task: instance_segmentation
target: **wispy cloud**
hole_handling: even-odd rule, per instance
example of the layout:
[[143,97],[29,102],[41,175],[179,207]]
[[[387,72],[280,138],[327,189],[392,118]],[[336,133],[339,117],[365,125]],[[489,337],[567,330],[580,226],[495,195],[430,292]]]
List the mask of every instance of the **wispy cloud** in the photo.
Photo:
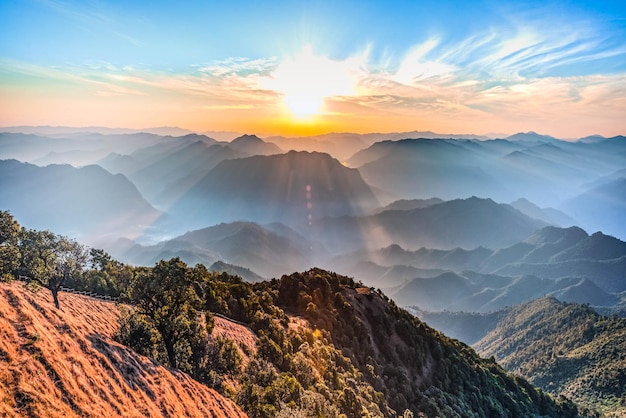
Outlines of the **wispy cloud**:
[[210,76],[214,78],[221,78],[230,76],[247,77],[268,76],[275,70],[278,64],[278,60],[275,56],[267,59],[250,59],[243,57],[236,57],[210,63],[198,68],[199,72]]
[[138,39],[119,29],[117,21],[111,14],[112,13],[104,8],[105,3],[100,2],[86,1],[78,3],[71,3],[60,0],[35,0],[39,3],[51,11],[57,13],[82,25],[87,28],[95,28],[106,31],[111,35],[137,46],[142,46],[142,42]]

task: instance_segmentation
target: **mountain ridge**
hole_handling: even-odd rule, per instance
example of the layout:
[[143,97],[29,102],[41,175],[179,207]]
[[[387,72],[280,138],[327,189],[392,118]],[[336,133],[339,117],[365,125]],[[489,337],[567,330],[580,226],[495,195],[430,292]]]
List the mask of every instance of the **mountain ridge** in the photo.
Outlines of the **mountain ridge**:
[[[144,227],[150,224],[162,214],[149,204],[130,181],[124,176],[120,174],[113,175],[99,166],[93,165],[77,168],[67,165],[53,165],[41,167],[15,160],[0,160],[0,207],[11,210],[14,215],[31,228],[52,228],[64,234],[77,236],[81,235],[92,239],[115,232],[129,234],[142,232]],[[110,195],[115,195],[117,200],[111,199]]]
[[626,341],[626,319],[612,319],[598,315],[595,311],[582,305],[562,303],[549,296],[513,308],[503,316],[493,330],[473,346],[484,356],[494,356],[505,368],[528,378],[533,383],[555,395],[564,394],[589,407],[596,408],[609,416],[618,416],[625,411],[621,400],[626,392],[626,379],[623,375],[623,361],[617,353],[623,352]]
[[228,222],[244,220],[265,223],[278,221],[293,227],[305,225],[310,221],[321,217],[364,213],[378,204],[372,192],[357,170],[346,168],[328,154],[290,151],[284,154],[265,156],[257,156],[221,161],[169,209],[174,214],[183,214],[198,226],[216,221]]

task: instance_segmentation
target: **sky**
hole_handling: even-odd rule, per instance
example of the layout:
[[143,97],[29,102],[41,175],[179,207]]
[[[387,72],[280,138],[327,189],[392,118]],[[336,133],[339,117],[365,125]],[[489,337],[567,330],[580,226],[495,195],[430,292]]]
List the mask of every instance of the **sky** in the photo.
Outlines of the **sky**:
[[530,130],[563,138],[576,138],[594,134],[610,136],[626,133],[626,2],[622,1],[358,1],[354,0],[226,1],[122,1],[0,0],[0,126],[38,125],[143,128],[172,125],[196,131],[229,131],[267,135],[309,135],[331,132],[402,132],[416,130],[444,133],[507,134]]

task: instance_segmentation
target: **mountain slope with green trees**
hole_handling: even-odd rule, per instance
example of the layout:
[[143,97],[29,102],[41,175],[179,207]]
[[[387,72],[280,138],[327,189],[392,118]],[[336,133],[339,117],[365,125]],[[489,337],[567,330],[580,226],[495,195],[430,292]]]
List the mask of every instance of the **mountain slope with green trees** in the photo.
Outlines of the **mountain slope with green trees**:
[[[46,231],[25,230],[6,212],[0,212],[2,277],[6,279],[21,274],[35,279],[44,262],[53,274],[63,274],[61,284],[79,285],[90,290],[97,288],[113,295],[118,294],[129,307],[120,320],[116,340],[158,363],[186,373],[197,381],[230,397],[251,417],[394,417],[400,415],[430,417],[577,417],[577,407],[565,398],[553,399],[524,380],[509,374],[493,360],[482,359],[468,346],[446,337],[397,306],[384,295],[347,277],[319,269],[293,274],[269,281],[249,283],[236,276],[208,271],[204,265],[188,266],[178,258],[160,261],[153,267],[132,267],[121,264],[101,250],[82,251],[80,262],[73,263],[71,271],[65,269],[65,253],[53,246],[42,261],[23,256],[42,248],[49,249],[44,242],[27,239],[32,233],[62,241],[66,239]],[[256,347],[251,347],[213,332],[218,314],[249,328],[256,336]],[[72,308],[62,296],[56,310]],[[53,292],[62,290],[56,281],[47,287]]]
[[573,400],[579,405],[603,416],[623,416],[626,412],[626,363],[624,354],[626,350],[626,319],[600,315],[587,305],[561,302],[551,296],[484,314],[465,312],[430,312],[414,308],[409,309],[423,321],[450,336],[471,345],[483,357],[493,357],[510,372],[525,377],[534,385],[556,396],[564,395]]
[[[470,347],[446,337],[396,306],[381,293],[365,287],[349,278],[318,269],[252,284],[226,274],[210,273],[201,266],[188,267],[178,259],[160,262],[152,269],[144,269],[129,286],[128,297],[137,309],[122,328],[121,341],[184,370],[202,382],[231,395],[250,417],[296,416],[396,416],[406,411],[428,417],[577,416],[576,407],[562,398],[558,404],[522,379],[511,376],[492,360],[482,360]],[[244,369],[232,350],[216,344],[211,334],[213,321],[210,312],[225,316],[249,326],[258,336],[257,350]],[[195,321],[201,311],[206,319]]]
[[601,316],[588,306],[561,302],[551,296],[511,308],[487,335],[473,346],[482,356],[494,356],[499,363],[508,370],[525,377],[533,384],[555,395],[565,395],[580,404],[611,416],[623,416],[626,410],[626,319]]

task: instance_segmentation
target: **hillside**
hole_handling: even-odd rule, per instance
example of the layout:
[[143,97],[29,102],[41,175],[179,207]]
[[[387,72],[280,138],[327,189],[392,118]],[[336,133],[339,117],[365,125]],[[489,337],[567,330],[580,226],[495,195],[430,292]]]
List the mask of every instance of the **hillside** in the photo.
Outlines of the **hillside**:
[[623,193],[624,187],[623,179],[615,178],[605,184],[595,184],[590,189],[586,186],[623,170],[626,141],[616,138],[591,143],[562,141],[548,136],[522,133],[505,139],[481,141],[462,139],[433,139],[419,138],[378,142],[358,152],[347,160],[349,165],[359,169],[363,177],[373,188],[383,190],[396,199],[430,198],[436,196],[446,199],[466,198],[473,195],[492,198],[498,201],[512,201],[523,198],[542,208],[557,208],[560,212],[550,209],[539,214],[540,218],[566,226],[572,224],[572,218],[586,228],[623,238],[623,227],[620,221],[624,211]]
[[582,405],[605,413],[609,416],[623,416],[626,412],[623,401],[626,394],[626,361],[623,355],[626,351],[626,319],[613,319],[599,315],[591,309],[583,305],[563,303],[548,297],[511,308],[488,334],[474,345],[479,354],[485,357],[494,356],[507,370],[525,377],[533,384],[555,395],[565,395]]
[[25,289],[21,283],[0,283],[0,398],[0,415],[10,417],[160,417],[164,416],[191,417],[245,417],[234,403],[179,372],[167,369],[115,342],[111,338],[119,325],[120,311],[115,304],[72,294],[62,294],[63,310],[56,310],[47,291],[33,293]]
[[472,197],[465,199],[458,199],[409,210],[387,210],[376,215],[356,217],[326,218],[313,223],[313,229],[328,248],[338,254],[364,249],[377,249],[395,244],[408,249],[417,249],[421,247],[451,250],[457,248],[471,249],[481,246],[492,248],[500,248],[524,239],[546,225],[542,222],[532,219],[508,205],[497,203],[490,199]]
[[[246,324],[258,335],[257,350],[236,378],[236,400],[253,417],[294,416],[318,416],[359,418],[364,416],[395,417],[407,409],[419,416],[431,417],[442,416],[450,417],[509,416],[524,417],[539,416],[564,417],[577,415],[574,405],[566,401],[557,404],[522,380],[509,375],[493,361],[480,359],[473,350],[461,343],[451,340],[400,309],[381,293],[365,287],[349,278],[318,269],[314,269],[261,283],[249,284],[224,275],[208,279],[208,306],[213,311]],[[276,393],[282,393],[282,402],[276,399]]]
[[278,288],[277,304],[288,313],[300,315],[308,321],[313,329],[319,329],[334,346],[342,351],[362,373],[364,381],[383,393],[390,407],[399,412],[406,408],[432,416],[461,417],[468,416],[566,416],[574,412],[556,406],[542,394],[534,390],[523,381],[505,373],[492,361],[480,359],[468,346],[449,339],[397,307],[381,293],[361,286],[350,279],[320,270],[314,269],[304,273],[285,276],[276,284]]
[[374,195],[357,170],[347,168],[327,154],[290,151],[285,154],[266,156],[257,156],[222,161],[183,195],[170,209],[170,213],[180,217],[180,222],[191,227],[204,227],[213,223],[245,220],[257,222],[281,222],[290,226],[306,226],[309,221],[327,216],[356,215],[364,213],[378,205]]
[[[546,295],[552,295],[563,301],[591,304],[595,307],[617,308],[624,298],[624,274],[626,263],[626,242],[599,232],[589,235],[579,227],[561,228],[550,226],[538,230],[523,240],[506,247],[494,250],[476,245],[487,242],[480,234],[480,228],[468,236],[477,240],[473,249],[437,249],[424,247],[411,251],[394,244],[372,250],[364,249],[338,255],[331,261],[332,269],[356,275],[385,290],[399,304],[405,306],[416,305],[420,308],[432,311],[446,310],[476,312],[486,312],[521,303]],[[436,219],[422,224],[419,240],[435,233]],[[448,226],[456,222],[461,230],[463,215],[469,210],[463,210]],[[468,217],[467,222],[474,221],[470,228],[475,228],[482,219]],[[379,228],[383,236],[401,240],[384,229]],[[492,224],[489,231],[501,231],[506,228]],[[408,223],[404,230],[409,232],[412,228]],[[454,275],[456,280],[453,286],[450,281]]]
[[121,174],[113,175],[102,168],[94,165],[78,168],[67,165],[52,165],[41,167],[13,160],[0,160],[0,208],[11,211],[26,226],[37,229],[50,228],[63,234],[82,237],[86,240],[112,235],[136,236],[162,214],[145,200],[134,185]]
[[151,265],[159,260],[179,257],[188,264],[193,265],[200,263],[209,266],[218,261],[236,265],[247,268],[264,277],[278,277],[285,272],[308,268],[310,261],[310,244],[292,230],[283,226],[283,231],[269,225],[263,226],[249,222],[223,223],[210,227],[188,232],[182,235],[155,245],[149,246],[134,245],[117,255],[122,261],[137,265]]

